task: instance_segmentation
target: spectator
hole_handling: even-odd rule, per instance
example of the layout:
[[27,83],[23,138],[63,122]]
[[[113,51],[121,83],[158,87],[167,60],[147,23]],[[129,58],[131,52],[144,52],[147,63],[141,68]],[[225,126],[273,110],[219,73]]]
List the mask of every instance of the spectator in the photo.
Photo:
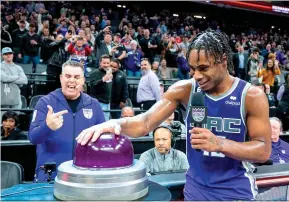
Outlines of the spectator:
[[22,105],[19,86],[26,84],[28,83],[27,78],[23,71],[23,70],[20,66],[13,63],[13,57],[14,57],[12,49],[8,47],[6,47],[2,49],[1,53],[4,60],[1,64],[1,107],[4,108],[14,108],[21,109]]
[[40,33],[41,38],[42,42],[42,43],[40,51],[40,57],[43,63],[47,64],[48,61],[51,57],[53,53],[49,47],[49,44],[53,42],[54,40],[54,36],[51,36],[49,32],[49,28],[47,27],[43,27],[43,29]]
[[161,61],[159,69],[159,75],[160,79],[169,79],[171,78],[169,69],[167,67],[167,63],[165,58],[161,59]]
[[177,59],[178,74],[178,78],[181,80],[185,79],[189,79],[189,73],[190,69],[188,65],[188,63],[186,59],[186,56],[185,56],[183,51],[180,49],[179,48]]
[[2,26],[2,24],[0,21],[1,25],[1,47],[12,47],[12,38],[10,34],[7,30],[9,26],[9,25]]
[[60,80],[60,76],[62,69],[62,64],[66,62],[65,44],[69,38],[71,36],[68,34],[66,34],[65,39],[60,33],[53,42],[49,44],[49,48],[50,48],[53,54],[49,60],[48,63],[46,71],[48,75],[56,76],[55,77],[55,81],[51,86],[51,83],[48,83],[47,86],[50,91],[54,91],[56,89],[61,87]]
[[272,141],[272,150],[270,158],[271,159],[273,160],[273,164],[285,163],[289,163],[289,144],[286,142],[280,139],[280,133],[282,133],[282,123],[279,119],[275,117],[271,117],[270,120],[272,133],[271,137]]
[[[128,89],[128,85],[126,76],[124,72],[120,70],[119,71],[120,65],[120,64],[118,60],[116,59],[111,59],[110,66],[112,69],[113,78],[112,83],[111,101],[110,108],[113,109],[121,109],[126,106],[125,105],[126,101],[129,96]],[[120,117],[120,112],[112,112],[111,115],[112,118],[115,119]]]
[[[26,34],[27,34],[28,30],[25,27],[25,21],[21,20],[20,20],[18,24],[19,26],[19,28],[14,30],[12,33],[12,44],[14,52],[15,53],[14,56],[17,56],[13,59],[17,59],[15,58],[17,57],[20,52],[20,45],[22,37]],[[28,25],[29,27],[29,24]]]
[[282,46],[280,45],[277,46],[276,55],[276,60],[278,60],[280,65],[282,65],[282,66],[286,64],[286,59],[283,49],[282,51]]
[[43,2],[39,1],[36,2],[38,3],[35,3],[34,9],[36,13],[40,13],[40,10],[43,9],[45,10],[45,4],[44,6]]
[[252,83],[253,86],[255,86],[260,89],[265,93],[268,100],[269,106],[270,107],[275,107],[277,102],[276,101],[274,95],[275,94],[270,94],[270,86],[267,84],[263,84],[257,80],[254,80]]
[[66,17],[62,19],[61,18],[60,24],[56,30],[56,32],[59,34],[63,34],[61,35],[65,36],[68,30],[67,22],[67,18]]
[[159,78],[159,62],[158,61],[154,61],[152,64],[152,70]]
[[[110,66],[110,57],[107,55],[103,55],[100,60],[99,68],[91,72],[90,77],[91,96],[98,99],[100,103],[102,110],[110,110],[111,95],[112,89],[112,81],[113,77],[112,70]],[[104,112],[105,118],[107,120],[109,120],[110,116],[110,112]]]
[[147,58],[144,58],[141,63],[141,66],[142,76],[139,83],[137,93],[137,102],[141,104],[143,109],[147,110],[151,107],[158,101],[159,101],[161,97],[160,94],[160,83],[158,78],[155,73],[151,70],[151,65]]
[[128,51],[126,55],[126,57],[124,61],[124,66],[126,70],[127,74],[127,76],[132,77],[139,77],[141,76],[140,67],[142,55],[140,51],[137,48],[137,41],[133,40],[130,42],[131,48],[132,49]]
[[144,37],[140,39],[139,44],[143,53],[144,53],[144,57],[148,58],[150,63],[152,63],[154,60],[154,49],[156,49],[158,47],[155,40],[154,39],[150,37],[150,31],[147,29],[145,29],[144,32]]
[[264,56],[263,65],[265,65],[267,63],[268,57],[271,52],[271,44],[267,44],[266,47],[266,49],[263,49],[262,54],[263,58]]
[[[283,121],[284,118],[289,115],[289,74],[288,72],[285,76],[285,83],[280,88],[277,95],[277,98],[279,101],[277,109],[278,118],[279,118]],[[285,124],[285,120],[284,123]],[[283,126],[285,127],[285,125]]]
[[268,59],[268,61],[266,67],[258,71],[257,76],[258,78],[262,77],[262,83],[270,85],[270,87],[273,87],[276,75],[280,75],[281,73],[281,72],[278,66],[278,62],[276,59],[275,61],[272,59]]
[[[98,101],[92,98],[88,95],[81,92],[84,82],[84,72],[82,64],[74,61],[68,61],[62,65],[61,88],[54,91],[43,97],[38,101],[34,111],[28,135],[32,144],[37,145],[37,162],[35,172],[35,181],[46,181],[46,174],[41,170],[41,166],[48,162],[55,162],[57,167],[62,163],[69,160],[72,160],[76,143],[75,138],[81,131],[96,124],[104,122],[104,116]],[[54,179],[58,172],[52,173],[52,178]]]
[[250,57],[247,63],[247,67],[248,75],[249,79],[247,79],[251,82],[255,81],[257,78],[257,74],[260,68],[260,64],[261,64],[258,58],[259,54],[259,50],[258,48],[254,48]]
[[155,147],[141,154],[140,159],[142,161],[146,164],[148,173],[154,173],[166,171],[175,171],[184,169],[188,169],[189,166],[186,155],[182,152],[173,148],[174,142],[173,132],[171,128],[167,126],[161,126],[153,131],[154,143]]
[[35,3],[33,1],[29,1],[27,5],[26,3],[26,7],[25,7],[28,12],[31,13],[33,12],[35,7]]
[[121,118],[128,117],[133,117],[135,115],[134,110],[132,107],[126,106],[127,107],[123,107],[121,111]]
[[112,45],[111,54],[112,58],[113,58],[117,59],[120,63],[121,66],[120,69],[123,65],[123,61],[126,55],[126,50],[122,43],[121,42],[121,37],[120,33],[116,33],[118,34],[115,34],[114,39]]
[[82,63],[84,67],[85,75],[86,76],[88,76],[87,69],[86,71],[87,63],[87,57],[90,56],[92,51],[90,47],[87,42],[86,38],[81,37],[79,36],[75,36],[77,37],[73,38],[73,42],[68,46],[67,51],[70,55],[70,59],[74,61]]
[[20,130],[17,128],[19,125],[19,119],[17,114],[13,111],[8,111],[4,113],[2,117],[1,138],[2,142],[4,140],[27,140],[27,136]]
[[18,54],[18,58],[22,58],[22,55],[24,55],[23,59],[23,63],[26,64],[30,62],[31,59],[33,64],[32,68],[32,72],[35,73],[36,73],[36,68],[40,61],[39,50],[39,49],[41,42],[41,38],[35,31],[36,29],[35,24],[31,23],[30,22],[29,28],[29,32],[25,34],[22,38],[20,45],[20,53]]
[[236,76],[240,78],[241,79],[245,80],[246,76],[247,71],[248,72],[247,68],[248,56],[249,58],[247,50],[245,53],[243,46],[239,46],[238,49],[238,53],[235,53],[233,57],[233,62]]
[[[112,38],[110,30],[110,27],[107,27],[105,28],[99,32],[95,39],[96,51],[96,66],[98,67],[100,63],[101,56],[104,55],[111,55],[112,43]],[[102,37],[104,37],[103,41],[102,38]]]

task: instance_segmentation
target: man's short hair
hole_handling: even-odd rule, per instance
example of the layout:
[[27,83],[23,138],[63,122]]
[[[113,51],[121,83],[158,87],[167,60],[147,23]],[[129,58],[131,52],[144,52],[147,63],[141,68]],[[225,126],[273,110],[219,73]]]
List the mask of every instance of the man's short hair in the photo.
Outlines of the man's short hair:
[[255,53],[259,53],[260,52],[259,48],[253,48],[252,52]]
[[157,127],[157,128],[153,130],[152,135],[153,133],[153,137],[154,139],[155,133],[156,131],[161,128],[167,129],[171,134],[171,139],[173,139],[173,132],[172,128],[168,125],[161,124],[161,125]]
[[10,118],[14,120],[15,122],[15,127],[17,127],[19,123],[19,121],[18,114],[16,112],[12,111],[8,111],[4,113],[2,117],[2,122],[8,120],[6,119],[10,119]]
[[269,120],[274,120],[278,122],[279,122],[280,126],[280,132],[284,131],[283,130],[283,126],[282,122],[279,118],[275,117],[270,117]]
[[126,107],[123,107],[121,111],[121,115],[122,115],[124,110],[126,109],[130,109],[133,113],[134,116],[135,112],[133,108],[134,107],[128,106],[124,106]]
[[101,56],[100,61],[101,63],[103,59],[111,59],[109,55],[105,54]]
[[84,67],[82,63],[75,61],[69,60],[65,62],[62,66],[62,72],[63,72],[65,67],[67,66],[76,67],[80,67],[82,70],[84,74]]
[[114,62],[118,64],[118,67],[120,67],[120,63],[118,59],[114,58],[113,59],[112,57],[111,62]]

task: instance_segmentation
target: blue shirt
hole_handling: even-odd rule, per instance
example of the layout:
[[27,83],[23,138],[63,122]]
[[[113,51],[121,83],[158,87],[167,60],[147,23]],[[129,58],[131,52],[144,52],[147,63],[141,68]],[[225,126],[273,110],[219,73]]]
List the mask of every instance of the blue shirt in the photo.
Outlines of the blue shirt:
[[[34,111],[28,135],[31,143],[37,145],[37,156],[36,173],[38,176],[39,182],[45,180],[45,176],[44,172],[38,168],[48,162],[56,162],[57,167],[62,163],[73,159],[76,142],[75,138],[85,129],[97,124],[103,123],[105,121],[103,112],[98,101],[86,94],[81,93],[81,98],[79,104],[75,113],[72,112],[60,88],[43,97],[38,101]],[[48,110],[47,105],[50,105],[56,113],[63,110],[68,110],[68,113],[63,115],[64,122],[62,127],[55,131],[51,130],[46,123],[46,118]],[[55,172],[51,177],[55,178],[56,174]]]
[[272,150],[270,158],[271,159],[273,160],[273,164],[288,163],[289,163],[289,144],[286,142],[280,139],[276,142],[272,142]]
[[154,72],[150,70],[147,73],[141,77],[138,87],[137,94],[137,102],[140,103],[146,101],[152,101],[154,100],[159,101],[161,97],[160,88],[160,83],[158,78]]
[[238,56],[239,54],[239,67],[240,69],[244,69],[245,68],[244,65],[245,65],[244,58],[244,54],[240,54],[239,52]]
[[[254,199],[257,194],[257,188],[251,167],[251,164],[228,157],[221,153],[215,152],[197,151],[191,147],[190,138],[191,134],[187,131],[187,154],[190,167],[187,172],[186,179],[187,179],[184,192],[186,200],[250,200]],[[205,93],[205,104],[208,110],[208,115],[206,127],[214,134],[219,137],[229,139],[238,142],[244,142],[247,131],[246,124],[245,101],[246,93],[251,84],[237,78],[235,80],[231,88],[225,93],[219,96],[212,96]],[[186,122],[188,131],[190,129],[194,126],[191,123],[192,115],[189,109],[188,110]],[[191,96],[193,92],[202,92],[197,83],[193,78]]]

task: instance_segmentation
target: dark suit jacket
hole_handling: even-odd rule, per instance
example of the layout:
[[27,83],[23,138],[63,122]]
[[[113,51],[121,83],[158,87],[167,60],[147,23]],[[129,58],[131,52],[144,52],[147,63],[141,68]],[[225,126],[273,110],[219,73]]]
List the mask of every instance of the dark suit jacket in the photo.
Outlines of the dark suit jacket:
[[[233,56],[233,62],[234,68],[236,75],[238,74],[239,60],[239,53],[235,53]],[[249,56],[247,51],[244,51],[244,64],[245,72],[247,72],[247,64]]]
[[97,35],[95,39],[96,53],[96,66],[99,67],[99,62],[102,55],[105,55],[103,54],[109,55],[109,51],[104,41],[103,40],[103,36],[104,32],[102,31],[100,31],[98,35]]

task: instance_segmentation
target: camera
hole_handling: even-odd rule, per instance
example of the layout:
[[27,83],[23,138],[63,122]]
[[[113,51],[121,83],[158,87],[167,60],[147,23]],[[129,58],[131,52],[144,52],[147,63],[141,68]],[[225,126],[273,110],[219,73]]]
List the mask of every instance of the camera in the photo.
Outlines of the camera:
[[49,182],[53,180],[51,177],[52,173],[56,171],[56,163],[54,162],[48,162],[44,164],[45,175],[46,173],[47,175],[47,182]]
[[181,122],[179,121],[174,121],[171,123],[171,127],[173,134],[174,137],[179,136],[181,136],[182,131],[181,126]]

